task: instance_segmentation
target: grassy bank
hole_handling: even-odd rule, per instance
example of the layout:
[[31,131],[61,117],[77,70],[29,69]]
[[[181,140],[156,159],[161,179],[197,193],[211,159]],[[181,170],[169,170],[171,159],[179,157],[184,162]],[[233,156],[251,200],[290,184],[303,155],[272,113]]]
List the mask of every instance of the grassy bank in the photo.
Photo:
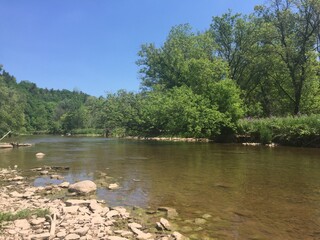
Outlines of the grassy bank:
[[320,114],[316,115],[307,116],[291,117],[276,117],[257,119],[243,119],[239,121],[237,131],[239,140],[242,141],[258,142],[266,144],[272,142],[277,143],[283,145],[298,146],[311,147],[320,147]]
[[5,221],[13,221],[19,219],[25,219],[33,217],[31,216],[41,217],[45,217],[45,216],[50,214],[50,211],[47,209],[37,209],[33,210],[27,209],[23,209],[25,210],[21,210],[15,213],[7,212],[0,212],[0,224]]

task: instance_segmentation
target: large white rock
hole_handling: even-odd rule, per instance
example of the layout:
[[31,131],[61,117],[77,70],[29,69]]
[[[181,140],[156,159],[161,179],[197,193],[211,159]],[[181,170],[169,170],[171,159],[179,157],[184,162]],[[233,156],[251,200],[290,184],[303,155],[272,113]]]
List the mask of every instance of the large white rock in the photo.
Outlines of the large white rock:
[[89,180],[86,180],[82,181],[72,184],[69,185],[68,190],[71,192],[76,192],[80,194],[88,194],[92,192],[96,191],[97,187],[95,183]]

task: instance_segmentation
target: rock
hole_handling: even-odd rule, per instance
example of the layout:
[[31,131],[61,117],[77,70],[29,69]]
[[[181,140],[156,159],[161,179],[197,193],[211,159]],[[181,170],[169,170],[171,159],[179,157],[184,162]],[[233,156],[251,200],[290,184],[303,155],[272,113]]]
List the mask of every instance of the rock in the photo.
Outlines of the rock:
[[63,238],[67,235],[66,231],[61,231],[59,232],[55,235],[59,238]]
[[44,233],[43,233],[30,236],[30,239],[32,240],[36,240],[49,239],[50,235],[50,233],[48,232]]
[[17,176],[12,179],[14,181],[19,181],[24,180],[24,177],[20,176]]
[[172,235],[175,239],[176,240],[185,240],[189,239],[187,238],[180,233],[175,231],[175,232],[172,233]]
[[160,221],[161,225],[167,230],[171,230],[172,229],[171,225],[167,219],[163,218],[161,218]]
[[54,174],[50,176],[51,179],[55,179],[60,180],[64,179],[64,177],[56,174]]
[[91,221],[92,224],[103,224],[105,220],[106,219],[104,219],[99,215],[93,215]]
[[171,240],[170,236],[165,236],[160,239],[162,240]]
[[130,227],[131,231],[136,234],[138,235],[143,234],[143,232],[137,228],[133,227]]
[[137,239],[142,240],[154,239],[152,234],[150,233],[141,233],[143,234],[139,234],[137,237]]
[[145,233],[137,228],[136,228],[132,226],[129,228],[131,229],[133,233],[137,234],[137,239],[145,240],[153,238],[153,235],[150,233]]
[[46,170],[44,170],[39,172],[41,173],[39,174],[43,175],[47,175],[49,172]]
[[66,236],[65,239],[66,240],[75,240],[80,239],[80,236],[77,234],[70,234]]
[[200,218],[196,218],[195,220],[195,224],[198,225],[202,225],[206,223],[207,221],[204,219]]
[[89,230],[89,227],[85,227],[77,229],[76,229],[74,233],[80,235],[81,236],[85,236]]
[[128,218],[130,215],[124,207],[114,207],[113,210],[116,210],[120,214],[122,218]]
[[77,214],[79,207],[80,206],[71,206],[69,207],[63,207],[63,212],[66,214],[70,214],[74,215]]
[[36,153],[36,157],[38,158],[42,158],[46,155],[44,153],[38,152],[40,153]]
[[96,200],[92,200],[90,204],[89,203],[89,208],[92,212],[96,212],[99,213],[103,211],[103,207],[99,204],[98,204]]
[[165,211],[167,213],[167,217],[170,219],[173,219],[177,217],[178,215],[177,211],[173,208],[167,207],[159,207],[158,210],[161,211]]
[[163,225],[159,222],[156,222],[156,226],[155,226],[157,230],[163,231],[164,230],[165,230]]
[[25,230],[30,229],[30,225],[28,221],[25,219],[17,219],[19,220],[15,220],[14,223],[15,227],[18,228]]
[[59,188],[68,188],[70,184],[69,182],[63,182],[57,186],[61,187]]
[[34,192],[27,191],[29,192],[25,192],[23,195],[23,199],[24,198],[30,199],[34,194]]
[[17,192],[18,191],[14,191],[8,194],[10,195],[10,196],[14,198],[22,198],[23,196],[24,195]]
[[30,224],[33,225],[38,225],[43,223],[47,220],[44,218],[38,218],[30,220]]
[[135,228],[139,229],[142,228],[142,225],[141,225],[137,223],[133,222],[134,223],[129,223],[128,226],[130,228]]
[[181,229],[182,232],[187,233],[194,231],[192,230],[194,229],[190,226],[183,226]]
[[118,187],[120,186],[116,183],[112,183],[114,184],[109,184],[108,187],[108,189],[113,190],[120,188]]
[[43,169],[40,167],[36,168],[31,169],[31,171],[41,171]]
[[133,236],[133,233],[129,231],[123,231],[120,233],[122,237],[129,237]]
[[89,206],[89,205],[91,202],[87,200],[75,199],[69,199],[65,202],[66,206]]
[[109,236],[108,235],[107,240],[129,240],[127,238],[116,236]]
[[8,229],[8,233],[11,235],[15,235],[17,233],[14,229],[10,229],[9,231]]
[[205,214],[201,217],[204,219],[208,219],[212,217],[213,216],[209,214]]
[[115,210],[113,210],[109,211],[106,215],[107,218],[109,219],[114,217],[115,216],[119,216],[119,212]]
[[95,183],[89,180],[85,180],[83,181],[82,181],[69,185],[68,190],[71,192],[77,192],[79,194],[88,194],[92,192],[96,191],[97,187]]

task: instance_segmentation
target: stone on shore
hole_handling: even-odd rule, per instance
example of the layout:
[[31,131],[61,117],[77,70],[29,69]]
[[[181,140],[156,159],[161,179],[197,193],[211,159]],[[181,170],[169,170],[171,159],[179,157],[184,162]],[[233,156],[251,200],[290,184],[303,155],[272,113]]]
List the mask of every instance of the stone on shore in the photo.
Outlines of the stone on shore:
[[43,223],[47,220],[44,218],[35,218],[37,219],[32,219],[30,222],[31,225],[38,225]]
[[182,233],[177,232],[173,232],[172,235],[175,239],[176,240],[185,240],[190,239],[186,237],[181,234]]
[[68,188],[70,184],[69,182],[63,182],[57,186],[61,187],[59,188]]
[[15,220],[14,223],[15,227],[18,228],[25,230],[30,229],[30,225],[28,221],[25,219],[17,219],[19,220]]
[[30,238],[32,240],[36,240],[49,239],[50,235],[50,233],[48,232],[44,233],[42,233],[34,235],[31,235]]
[[107,240],[129,240],[127,238],[116,236],[109,236],[108,235]]
[[75,240],[80,239],[80,236],[77,234],[70,234],[66,236],[65,239],[66,240]]
[[95,183],[89,180],[86,180],[82,181],[72,184],[69,185],[68,190],[71,192],[76,192],[76,193],[85,195],[95,191],[97,190],[97,187]]
[[167,230],[172,230],[172,229],[171,225],[167,219],[163,218],[161,218],[160,221],[161,225]]
[[[33,187],[24,179],[20,185],[16,184],[12,185],[12,182],[5,181],[6,186],[0,186],[0,211],[14,213],[25,209],[32,210],[48,210],[47,217],[37,217],[35,213],[27,219],[22,219],[4,223],[0,236],[0,240],[7,239],[32,239],[36,240],[43,239],[49,239],[58,240],[62,239],[71,240],[107,239],[112,240],[123,240],[136,239],[149,240],[153,239],[170,240],[177,240],[188,239],[177,233],[173,233],[173,231],[168,220],[161,218],[158,223],[162,228],[157,232],[152,223],[141,218],[131,217],[129,211],[124,207],[119,206],[109,209],[104,201],[94,199],[95,196],[82,196],[77,199],[68,199],[62,198],[49,195],[48,191],[52,192],[58,190],[66,194],[58,185],[52,185],[44,187]],[[0,175],[5,179],[17,177],[17,171],[14,170],[0,171]],[[49,235],[53,223],[55,223],[55,229],[54,234]],[[176,213],[175,209],[165,208],[166,213],[171,212]],[[81,192],[91,192],[89,190]],[[147,225],[140,224],[145,222]],[[90,181],[83,181],[88,182],[94,183]]]

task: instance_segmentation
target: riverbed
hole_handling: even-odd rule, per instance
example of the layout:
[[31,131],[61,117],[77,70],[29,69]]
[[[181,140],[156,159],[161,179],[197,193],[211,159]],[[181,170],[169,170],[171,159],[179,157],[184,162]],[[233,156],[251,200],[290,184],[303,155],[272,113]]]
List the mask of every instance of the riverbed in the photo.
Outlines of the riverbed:
[[[320,239],[320,149],[312,149],[285,147],[270,148],[261,146],[245,146],[234,144],[194,143],[144,141],[101,138],[34,136],[14,139],[14,141],[33,143],[32,147],[4,150],[0,150],[0,167],[5,168],[16,165],[23,170],[45,165],[54,166],[69,166],[70,170],[62,173],[66,181],[73,182],[86,179],[97,180],[103,175],[111,176],[113,182],[118,183],[121,188],[111,191],[104,187],[98,189],[97,195],[111,206],[135,206],[152,209],[164,206],[175,208],[179,214],[178,224],[181,232],[187,236],[212,239]],[[57,181],[44,176],[34,180],[35,187]],[[46,154],[44,158],[38,159],[35,155],[38,151]]]

